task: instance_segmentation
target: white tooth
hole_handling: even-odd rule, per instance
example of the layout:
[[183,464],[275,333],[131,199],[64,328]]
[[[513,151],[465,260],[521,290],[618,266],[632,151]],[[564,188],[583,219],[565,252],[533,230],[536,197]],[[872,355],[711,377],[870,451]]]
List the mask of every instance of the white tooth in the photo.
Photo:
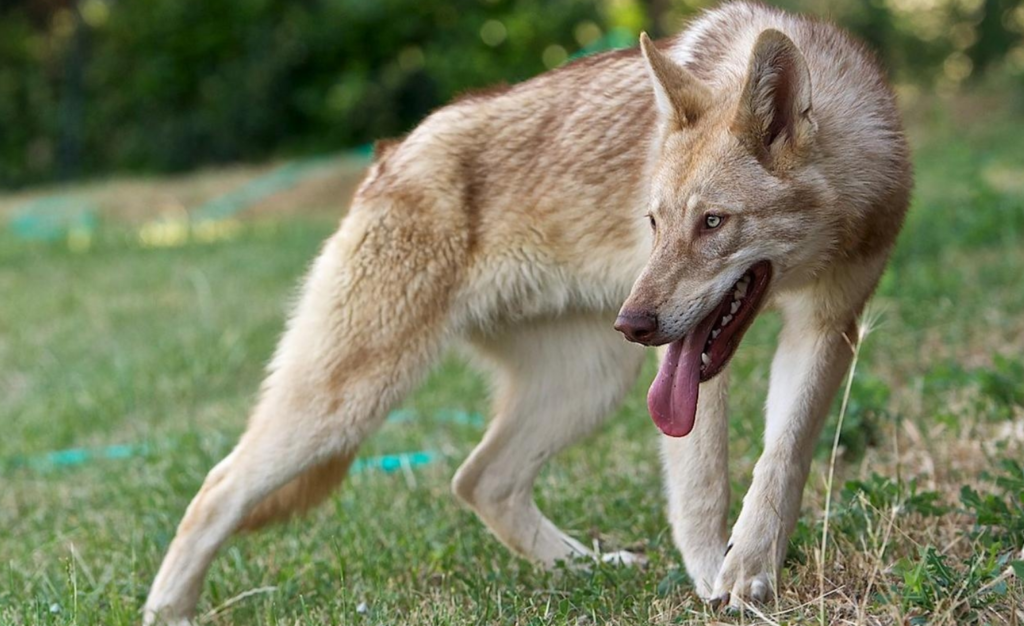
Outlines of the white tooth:
[[729,315],[724,317],[723,316],[721,324],[722,326],[726,326],[728,323],[732,321],[733,317],[732,315]]
[[721,332],[720,328],[715,330],[713,330],[711,335],[712,339],[716,339],[719,335]]
[[735,293],[736,293],[739,298],[745,297],[747,293],[748,286],[746,282],[741,281],[738,285]]
[[731,313],[734,314],[737,312],[739,307],[740,307],[740,303],[738,301],[734,301],[731,306]]
[[705,367],[706,366],[710,363],[710,359],[707,353],[702,353],[701,356],[702,363]]

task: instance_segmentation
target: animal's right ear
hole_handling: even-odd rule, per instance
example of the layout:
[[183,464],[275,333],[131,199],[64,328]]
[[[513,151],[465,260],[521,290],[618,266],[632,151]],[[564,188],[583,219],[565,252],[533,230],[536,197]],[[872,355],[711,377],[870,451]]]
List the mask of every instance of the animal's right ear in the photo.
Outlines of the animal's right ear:
[[694,123],[710,105],[711,97],[710,90],[686,69],[658,50],[645,32],[640,35],[640,46],[654,90],[657,107],[661,116],[670,120],[681,127]]

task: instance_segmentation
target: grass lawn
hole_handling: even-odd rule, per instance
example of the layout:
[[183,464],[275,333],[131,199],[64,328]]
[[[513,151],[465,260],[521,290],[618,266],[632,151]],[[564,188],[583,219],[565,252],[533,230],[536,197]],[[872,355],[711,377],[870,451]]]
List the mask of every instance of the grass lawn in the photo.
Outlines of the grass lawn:
[[[212,567],[200,605],[201,622],[215,624],[521,624],[758,623],[1024,623],[1024,562],[1012,573],[1024,542],[1024,119],[1001,113],[964,115],[958,102],[917,106],[914,128],[918,189],[911,216],[872,308],[873,329],[863,346],[841,437],[825,557],[819,558],[829,456],[839,403],[824,436],[804,500],[804,517],[792,540],[779,601],[747,614],[713,614],[691,591],[664,517],[656,430],[646,413],[644,395],[654,372],[653,356],[628,402],[599,434],[557,458],[541,475],[536,492],[542,509],[573,536],[609,549],[627,547],[645,551],[651,562],[642,570],[597,566],[588,572],[543,572],[509,554],[450,494],[448,480],[482,435],[488,404],[486,384],[454,354],[406,404],[402,419],[391,420],[363,449],[362,457],[429,450],[434,462],[390,472],[370,467],[354,474],[328,503],[304,519],[231,541]],[[133,624],[182,511],[208,471],[238,437],[300,276],[336,223],[322,205],[307,215],[260,210],[224,240],[164,248],[141,247],[128,219],[104,218],[88,250],[15,240],[6,229],[0,237],[0,624]],[[760,448],[763,403],[777,320],[769,314],[755,324],[734,364],[730,451],[735,513]],[[46,453],[71,448],[99,450],[99,458],[51,457]]]

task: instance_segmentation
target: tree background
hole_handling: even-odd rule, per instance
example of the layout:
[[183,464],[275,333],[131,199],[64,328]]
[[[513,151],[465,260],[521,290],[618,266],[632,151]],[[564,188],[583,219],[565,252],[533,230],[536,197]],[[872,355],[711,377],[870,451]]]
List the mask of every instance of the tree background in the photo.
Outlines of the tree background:
[[[676,32],[690,15],[712,2],[697,0],[215,0],[0,0],[0,186],[7,187],[101,175],[117,171],[176,172],[207,164],[337,152],[408,131],[431,110],[464,91],[501,82],[515,83],[588,51],[632,44],[641,29],[658,36]],[[878,51],[894,80],[914,90],[944,92],[974,88],[996,89],[1019,102],[1024,101],[1024,3],[1020,0],[778,0],[775,5],[828,17],[849,28]]]

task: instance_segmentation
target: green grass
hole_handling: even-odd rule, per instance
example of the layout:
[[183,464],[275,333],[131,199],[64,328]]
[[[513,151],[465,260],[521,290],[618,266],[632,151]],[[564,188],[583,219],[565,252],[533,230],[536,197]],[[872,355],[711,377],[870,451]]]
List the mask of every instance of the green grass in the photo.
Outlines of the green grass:
[[[246,224],[233,240],[164,249],[141,248],[120,224],[105,224],[90,250],[76,253],[58,244],[27,244],[0,236],[0,624],[136,624],[145,594],[179,518],[210,467],[230,449],[243,424],[299,278],[334,223],[296,218]],[[864,346],[844,427],[833,515],[826,573],[828,619],[892,624],[929,616],[933,623],[1009,622],[1013,607],[1024,606],[1022,582],[1003,574],[1024,543],[1024,480],[1018,473],[1024,440],[1024,190],[1013,187],[1013,172],[1024,178],[1019,120],[999,118],[967,129],[939,109],[916,136],[918,190],[914,208],[873,308],[881,319]],[[233,540],[214,563],[199,607],[203,615],[251,591],[207,620],[211,623],[623,624],[752,620],[752,615],[714,615],[691,592],[664,518],[655,430],[642,402],[653,359],[626,404],[599,434],[557,458],[542,474],[536,491],[541,507],[563,528],[586,543],[644,549],[651,561],[643,571],[597,565],[591,572],[543,572],[512,556],[449,494],[449,479],[482,435],[482,426],[442,419],[445,409],[487,414],[487,385],[453,354],[406,404],[418,417],[388,424],[362,449],[363,456],[432,449],[440,460],[407,472],[364,471],[351,476],[339,494],[307,518]],[[761,414],[777,320],[767,315],[748,335],[735,367],[731,446],[735,512],[760,448]],[[824,437],[805,500],[805,516],[793,538],[779,604],[764,608],[773,621],[795,623],[817,618],[817,563],[829,437]],[[51,467],[31,460],[51,450],[145,443],[135,456]]]

